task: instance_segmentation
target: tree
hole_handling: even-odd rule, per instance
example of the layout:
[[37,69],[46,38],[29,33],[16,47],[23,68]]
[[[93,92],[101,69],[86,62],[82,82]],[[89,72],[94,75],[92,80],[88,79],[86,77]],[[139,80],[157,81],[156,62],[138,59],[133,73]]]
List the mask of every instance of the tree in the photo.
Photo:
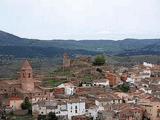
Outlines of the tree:
[[37,120],[46,120],[46,115],[38,115],[38,116]]
[[24,110],[31,110],[32,108],[32,106],[30,102],[28,97],[26,97],[24,101],[21,105],[21,108]]
[[93,65],[97,65],[100,66],[105,64],[106,60],[104,55],[97,55],[94,60]]
[[128,92],[130,89],[129,85],[124,83],[125,84],[123,84],[119,87],[122,92]]
[[82,87],[82,84],[84,83],[80,82],[79,85],[79,87]]
[[54,114],[56,113],[50,112],[47,117],[47,120],[58,120],[57,116]]
[[104,72],[101,70],[103,69],[98,68],[95,70],[98,71],[100,73]]

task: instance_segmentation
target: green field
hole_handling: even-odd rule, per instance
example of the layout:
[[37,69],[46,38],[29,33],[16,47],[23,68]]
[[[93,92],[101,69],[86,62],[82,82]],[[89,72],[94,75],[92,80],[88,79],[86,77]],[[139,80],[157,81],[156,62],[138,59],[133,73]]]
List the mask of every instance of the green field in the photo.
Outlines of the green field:
[[31,116],[28,115],[24,116],[11,116],[10,115],[9,120],[36,120]]
[[84,75],[83,80],[83,82],[91,82],[93,80],[93,76],[89,74],[88,75]]
[[50,86],[55,87],[61,84],[62,82],[63,84],[63,81],[53,80],[48,80],[49,85],[52,85]]

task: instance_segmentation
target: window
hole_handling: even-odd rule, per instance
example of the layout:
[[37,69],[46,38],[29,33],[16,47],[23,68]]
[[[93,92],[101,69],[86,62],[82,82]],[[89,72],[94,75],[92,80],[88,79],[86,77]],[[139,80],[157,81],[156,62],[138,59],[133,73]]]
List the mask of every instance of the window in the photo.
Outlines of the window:
[[75,110],[75,113],[77,113],[77,110]]
[[25,78],[25,73],[23,73],[23,78]]
[[31,78],[31,73],[29,73],[28,76],[28,78]]
[[75,109],[77,109],[77,106],[75,106]]
[[157,117],[160,117],[160,111],[157,111]]

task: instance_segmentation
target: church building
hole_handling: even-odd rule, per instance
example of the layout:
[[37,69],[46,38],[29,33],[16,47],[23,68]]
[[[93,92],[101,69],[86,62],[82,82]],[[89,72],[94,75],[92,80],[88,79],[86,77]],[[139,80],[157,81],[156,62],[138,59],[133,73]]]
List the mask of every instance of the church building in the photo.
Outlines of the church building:
[[31,100],[35,99],[34,98],[38,100],[37,98],[41,99],[43,98],[47,99],[46,96],[47,96],[46,89],[42,87],[39,85],[40,81],[34,79],[33,77],[33,73],[32,68],[29,62],[27,61],[29,60],[25,60],[21,68],[20,75],[19,79],[17,80],[4,80],[0,81],[0,88],[1,88],[0,92],[0,96],[9,96],[7,97],[17,96],[21,97],[23,99],[27,97]]

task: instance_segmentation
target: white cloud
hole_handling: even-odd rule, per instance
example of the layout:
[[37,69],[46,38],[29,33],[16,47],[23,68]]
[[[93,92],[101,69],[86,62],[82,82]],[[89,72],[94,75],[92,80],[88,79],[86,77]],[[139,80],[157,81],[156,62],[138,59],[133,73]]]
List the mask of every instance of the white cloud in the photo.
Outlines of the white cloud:
[[160,0],[0,0],[0,29],[9,32],[14,33],[23,37],[35,38],[48,39],[52,39],[56,36],[63,38],[73,38],[77,39],[86,38],[93,38],[97,39],[102,38],[118,38],[120,39],[126,37],[140,37],[138,36],[147,37],[159,37],[160,25],[159,20],[160,22],[160,15],[159,13],[160,9],[159,4],[160,6]]
[[112,32],[110,31],[100,31],[95,34],[112,34]]

